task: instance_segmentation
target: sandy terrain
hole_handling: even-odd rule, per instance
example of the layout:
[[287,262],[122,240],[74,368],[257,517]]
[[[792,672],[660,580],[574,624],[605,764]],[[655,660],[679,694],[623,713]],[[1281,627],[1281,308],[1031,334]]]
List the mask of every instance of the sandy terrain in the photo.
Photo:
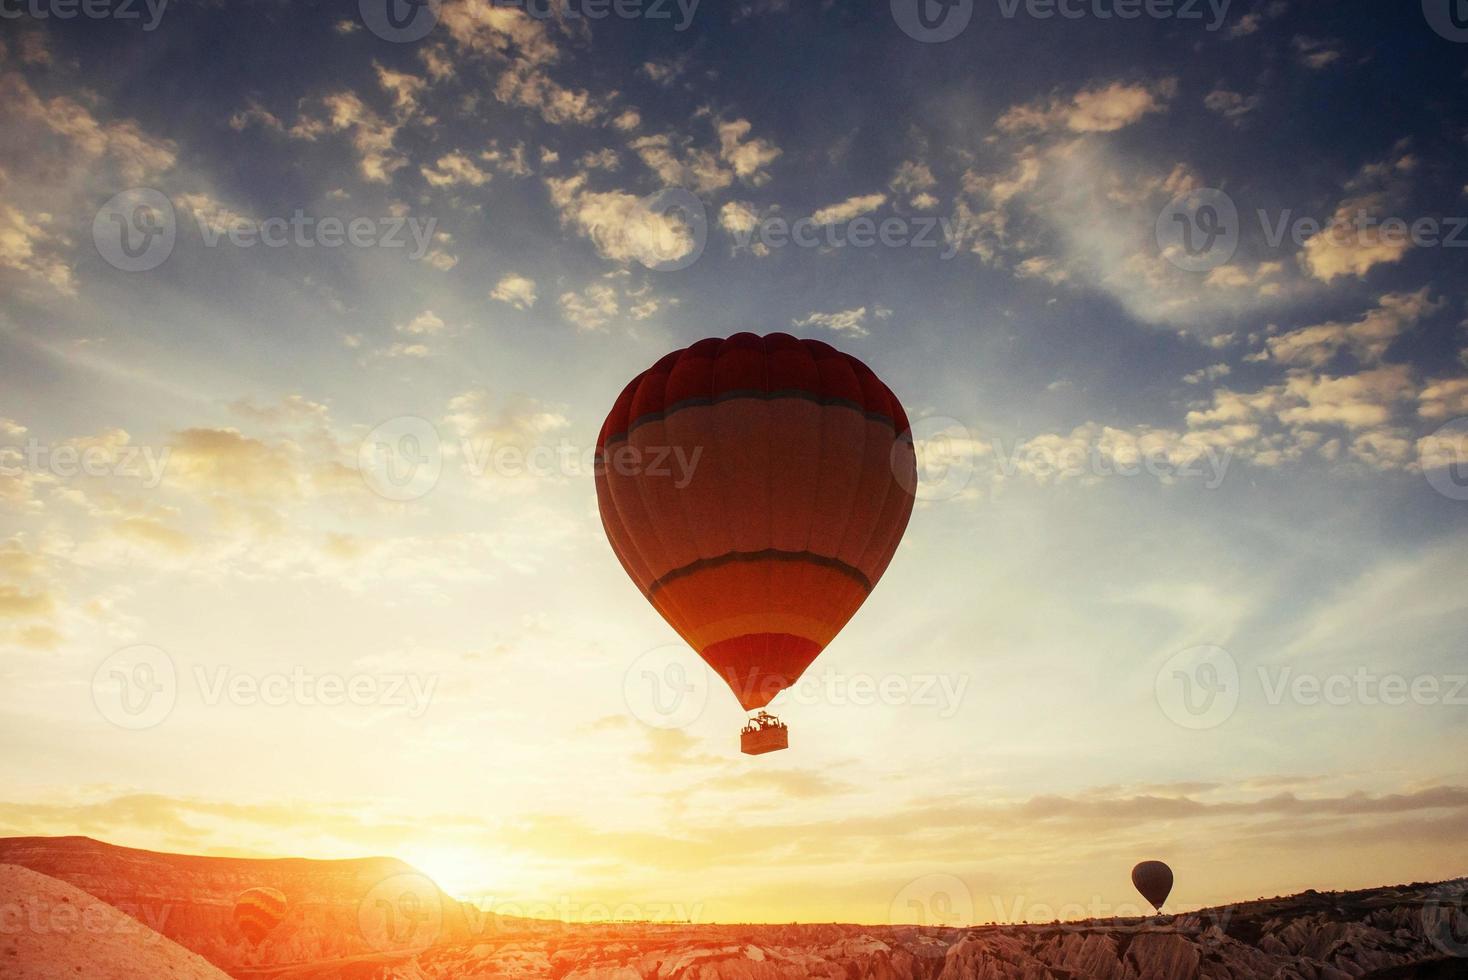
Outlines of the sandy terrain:
[[159,935],[130,916],[63,882],[15,865],[0,865],[0,975],[10,980],[54,980],[71,977],[87,980],[229,980],[227,975],[196,954]]

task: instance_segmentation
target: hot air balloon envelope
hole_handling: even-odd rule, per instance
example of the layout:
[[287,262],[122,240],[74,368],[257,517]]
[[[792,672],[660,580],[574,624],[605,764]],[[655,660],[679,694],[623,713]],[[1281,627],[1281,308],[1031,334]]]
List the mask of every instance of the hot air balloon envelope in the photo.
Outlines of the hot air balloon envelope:
[[746,710],[760,709],[796,680],[865,601],[895,552],[912,510],[916,468],[910,428],[901,403],[864,363],[823,343],[780,334],[742,333],[725,339],[707,339],[666,356],[628,383],[608,415],[598,439],[596,483],[601,517],[613,550],[645,598],[727,683]]
[[1173,873],[1169,866],[1159,861],[1144,861],[1135,866],[1131,874],[1133,884],[1143,897],[1159,911],[1169,895],[1174,883]]
[[239,895],[233,913],[235,923],[251,946],[257,946],[279,923],[284,916],[287,908],[287,900],[284,894],[277,889],[266,887],[256,887],[247,890]]

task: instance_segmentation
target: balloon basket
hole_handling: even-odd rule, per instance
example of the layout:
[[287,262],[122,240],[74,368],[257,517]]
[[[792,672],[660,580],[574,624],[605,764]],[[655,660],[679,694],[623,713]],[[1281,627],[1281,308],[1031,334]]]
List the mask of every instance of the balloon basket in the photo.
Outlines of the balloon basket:
[[741,750],[744,755],[759,755],[788,748],[788,727],[772,715],[761,711],[741,730]]

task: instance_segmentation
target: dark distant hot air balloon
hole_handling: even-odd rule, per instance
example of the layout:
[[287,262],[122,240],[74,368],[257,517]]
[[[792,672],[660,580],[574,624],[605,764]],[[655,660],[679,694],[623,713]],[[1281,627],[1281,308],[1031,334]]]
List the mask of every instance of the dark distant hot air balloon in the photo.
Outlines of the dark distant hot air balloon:
[[1167,864],[1156,860],[1141,862],[1134,867],[1131,873],[1132,884],[1159,913],[1171,890],[1174,882],[1173,872]]
[[265,887],[255,887],[247,890],[238,896],[233,915],[236,925],[252,947],[257,946],[278,924],[284,916],[287,908],[287,899],[283,893],[273,888]]
[[[613,549],[630,577],[659,613],[728,684],[747,712],[763,708],[783,689],[793,684],[861,606],[894,555],[912,510],[916,467],[910,427],[900,401],[864,363],[825,344],[781,334],[740,333],[725,339],[708,339],[667,355],[631,381],[616,400],[598,438],[596,481],[601,517]],[[743,750],[751,754],[787,747],[786,726],[762,711],[744,731]]]

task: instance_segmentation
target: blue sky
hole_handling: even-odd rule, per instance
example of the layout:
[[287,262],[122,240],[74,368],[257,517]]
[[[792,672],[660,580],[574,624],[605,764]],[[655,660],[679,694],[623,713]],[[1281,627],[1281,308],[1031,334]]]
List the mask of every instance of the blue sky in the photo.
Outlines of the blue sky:
[[[690,19],[539,17],[480,2],[445,0],[416,41],[379,37],[364,6],[176,3],[149,20],[6,16],[0,118],[0,670],[7,682],[4,833],[83,833],[143,846],[253,854],[398,853],[464,893],[698,905],[704,918],[887,920],[912,894],[960,883],[978,920],[1000,905],[1134,902],[1124,871],[1144,856],[1172,861],[1184,904],[1463,872],[1438,855],[1465,827],[1463,644],[1465,495],[1449,464],[1467,459],[1468,361],[1465,45],[1412,4],[1234,3],[1201,19],[1100,17],[1110,3],[1049,19],[975,0],[957,37],[928,43],[902,30],[903,3],[701,3]],[[667,350],[737,330],[786,331],[831,342],[870,363],[913,417],[925,474],[911,528],[884,581],[786,709],[795,748],[757,761],[731,752],[741,713],[627,583],[601,533],[586,456],[617,391]],[[112,682],[143,664],[172,673],[175,689],[146,724],[117,706]],[[247,686],[298,675],[366,678],[362,703],[328,704],[298,688],[269,704]],[[408,433],[437,477],[400,494],[372,450]],[[639,700],[641,677],[692,678],[697,704],[671,723]],[[138,233],[156,216],[174,243],[128,272],[112,215]],[[331,244],[323,219],[364,222],[359,244]],[[851,679],[893,680],[892,694],[861,705]],[[1420,685],[1399,704],[1378,703],[1385,675]],[[1221,675],[1228,690],[1215,714],[1189,699]],[[304,238],[240,245],[298,220]],[[801,222],[812,244],[789,243],[780,223]]]

